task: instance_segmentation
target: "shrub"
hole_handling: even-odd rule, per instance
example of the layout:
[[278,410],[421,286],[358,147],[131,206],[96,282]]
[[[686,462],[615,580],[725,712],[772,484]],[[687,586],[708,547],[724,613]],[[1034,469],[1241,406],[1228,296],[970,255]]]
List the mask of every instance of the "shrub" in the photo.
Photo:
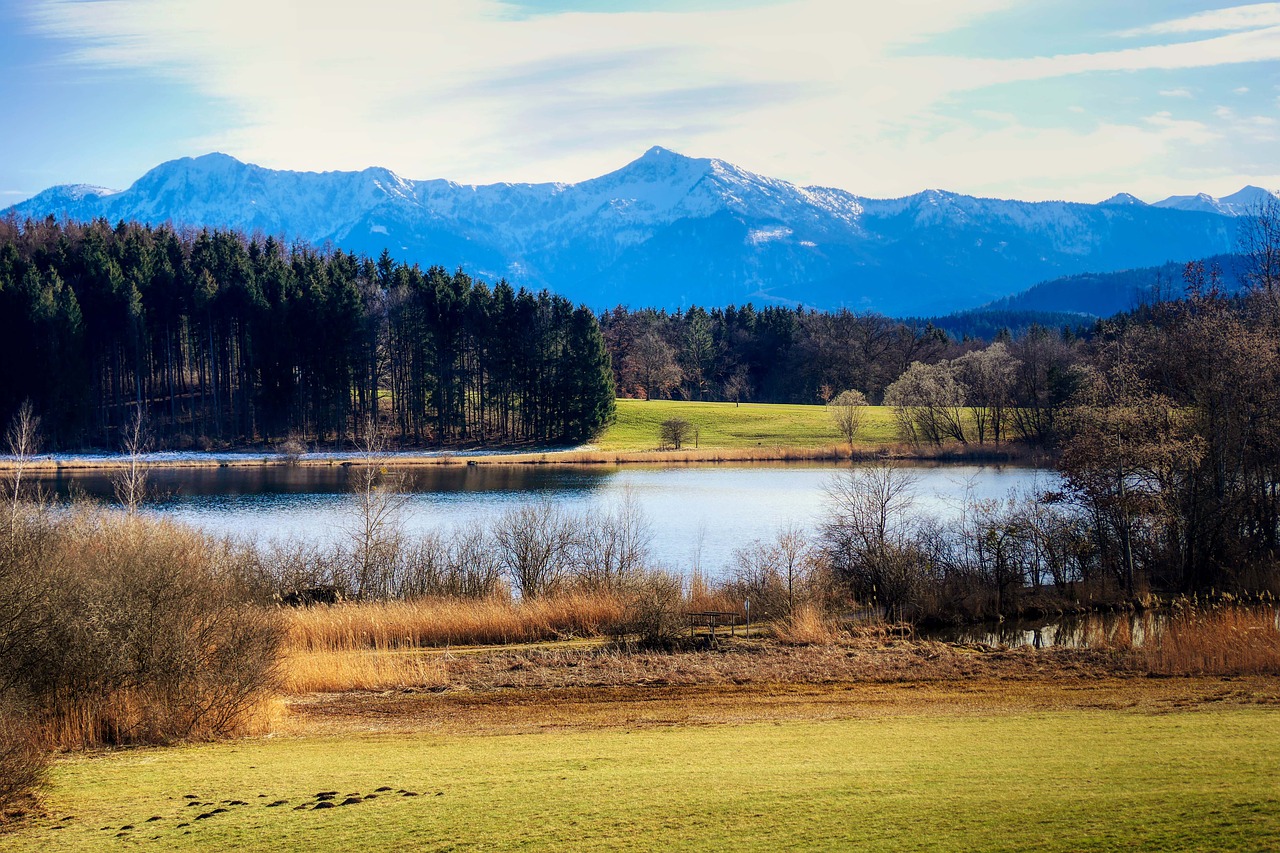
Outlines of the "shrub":
[[229,551],[208,538],[174,524],[115,512],[79,509],[33,511],[12,527],[0,553],[0,578],[15,595],[0,598],[0,683],[26,702],[45,745],[67,747],[106,743],[152,743],[230,735],[245,729],[276,686],[276,658],[282,634],[276,615],[245,603],[248,593]]
[[2,814],[30,800],[44,777],[48,761],[47,753],[39,744],[28,721],[11,703],[0,701],[0,828],[4,827]]
[[660,449],[669,449],[680,450],[689,437],[694,434],[694,425],[686,419],[677,417],[665,420],[660,424],[659,433],[659,439]]
[[676,575],[660,570],[649,569],[637,571],[626,584],[623,593],[623,618],[615,633],[621,636],[633,636],[644,648],[671,648],[682,638],[687,627],[686,604],[682,580]]

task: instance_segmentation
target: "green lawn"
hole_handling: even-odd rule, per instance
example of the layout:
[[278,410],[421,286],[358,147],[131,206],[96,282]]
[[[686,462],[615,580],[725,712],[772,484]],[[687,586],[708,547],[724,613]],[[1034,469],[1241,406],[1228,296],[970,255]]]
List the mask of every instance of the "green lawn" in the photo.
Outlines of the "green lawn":
[[[687,419],[699,429],[698,446],[708,448],[733,448],[790,446],[795,447],[816,447],[843,443],[843,439],[836,429],[825,406],[817,405],[792,405],[712,403],[654,400],[618,399],[616,420],[595,444],[602,450],[627,451],[655,449],[658,445],[659,426],[665,420],[676,417]],[[868,407],[866,424],[856,440],[863,444],[887,443],[897,440],[892,409],[885,407]]]
[[[197,747],[131,751],[59,760],[46,801],[51,814],[37,826],[0,841],[5,850],[444,850],[448,849],[665,850],[1247,850],[1280,849],[1280,711],[1254,707],[1153,715],[1113,710],[1026,713],[992,717],[934,714],[864,719],[593,731],[563,730],[516,736],[364,735],[341,739],[276,738]],[[365,795],[383,786],[393,789],[367,801],[325,810],[294,810],[322,791]],[[214,806],[186,806],[185,793],[227,809],[200,821]]]

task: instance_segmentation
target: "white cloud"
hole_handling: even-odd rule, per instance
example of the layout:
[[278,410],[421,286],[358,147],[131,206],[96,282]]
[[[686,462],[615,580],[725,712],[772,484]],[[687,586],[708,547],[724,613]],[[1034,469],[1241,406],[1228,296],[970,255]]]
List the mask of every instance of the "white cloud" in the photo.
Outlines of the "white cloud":
[[1280,3],[1270,2],[1244,5],[1202,12],[1197,14],[1124,31],[1118,34],[1124,37],[1131,37],[1151,35],[1170,35],[1194,33],[1235,31],[1280,25]]
[[942,116],[948,99],[986,87],[1090,73],[1189,68],[1280,59],[1280,25],[1239,33],[1227,20],[1268,20],[1255,11],[1166,32],[1228,32],[1208,39],[1119,50],[1015,59],[992,59],[919,55],[932,36],[981,25],[985,16],[1016,5],[1016,0],[898,0],[793,0],[745,9],[685,12],[565,13],[524,16],[502,0],[363,0],[356,16],[346,0],[221,0],[214,15],[206,0],[37,0],[31,15],[42,32],[70,40],[73,60],[94,67],[143,68],[183,81],[198,93],[232,106],[241,122],[194,143],[277,168],[326,169],[386,165],[410,177],[467,180],[575,180],[603,173],[658,143],[695,155],[713,155],[799,182],[835,185],[870,194],[902,194],[905,182],[977,189],[1013,193],[1041,185],[1046,196],[1081,193],[1089,175],[1128,175],[1153,168],[1180,146],[1205,144],[1216,136],[1204,126],[1165,115],[1082,128],[1032,128],[1004,108],[985,114],[986,130]]
[[1177,88],[1161,90],[1157,93],[1163,97],[1186,98],[1193,98],[1194,96],[1192,92],[1184,88]]
[[1247,86],[1242,86],[1234,89],[1232,93],[1239,94],[1246,94],[1250,92],[1250,88]]

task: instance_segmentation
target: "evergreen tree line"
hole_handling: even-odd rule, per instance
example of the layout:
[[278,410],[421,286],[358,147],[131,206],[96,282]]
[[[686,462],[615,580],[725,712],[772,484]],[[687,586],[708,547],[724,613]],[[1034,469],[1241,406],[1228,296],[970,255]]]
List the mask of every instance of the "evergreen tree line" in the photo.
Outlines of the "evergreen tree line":
[[582,441],[600,429],[612,415],[614,392],[608,354],[594,314],[558,296],[475,281],[464,272],[397,263],[385,252],[377,259],[215,230],[181,232],[161,225],[56,222],[0,220],[0,418],[6,420],[28,398],[41,418],[48,447],[115,447],[126,423],[142,412],[159,447],[242,446],[288,439],[331,444],[362,440],[369,423],[402,445]]

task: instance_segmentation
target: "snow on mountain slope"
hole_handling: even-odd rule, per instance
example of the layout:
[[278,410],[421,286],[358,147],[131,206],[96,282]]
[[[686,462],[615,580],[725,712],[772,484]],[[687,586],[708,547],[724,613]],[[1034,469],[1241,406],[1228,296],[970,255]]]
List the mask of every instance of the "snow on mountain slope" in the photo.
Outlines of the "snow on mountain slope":
[[898,199],[874,200],[833,188],[800,186],[749,172],[722,160],[688,157],[657,146],[615,172],[577,183],[464,185],[440,179],[413,182],[379,167],[356,172],[297,172],[269,170],[217,153],[157,165],[124,192],[77,185],[52,188],[6,211],[21,217],[107,218],[230,228],[302,239],[375,255],[385,248],[402,260],[464,267],[483,278],[509,277],[517,286],[548,287],[598,307],[619,303],[662,306],[752,301],[931,314],[981,304],[1058,275],[1151,265],[1231,250],[1235,239],[1234,219],[1267,193],[1252,187],[1222,199],[1190,197],[1148,206],[1123,193],[1098,205],[985,199],[932,190]]
[[1246,186],[1237,192],[1219,199],[1204,193],[1191,196],[1172,196],[1156,203],[1152,206],[1172,209],[1215,213],[1228,216],[1245,216],[1250,214],[1259,203],[1276,198],[1275,194],[1256,186]]

